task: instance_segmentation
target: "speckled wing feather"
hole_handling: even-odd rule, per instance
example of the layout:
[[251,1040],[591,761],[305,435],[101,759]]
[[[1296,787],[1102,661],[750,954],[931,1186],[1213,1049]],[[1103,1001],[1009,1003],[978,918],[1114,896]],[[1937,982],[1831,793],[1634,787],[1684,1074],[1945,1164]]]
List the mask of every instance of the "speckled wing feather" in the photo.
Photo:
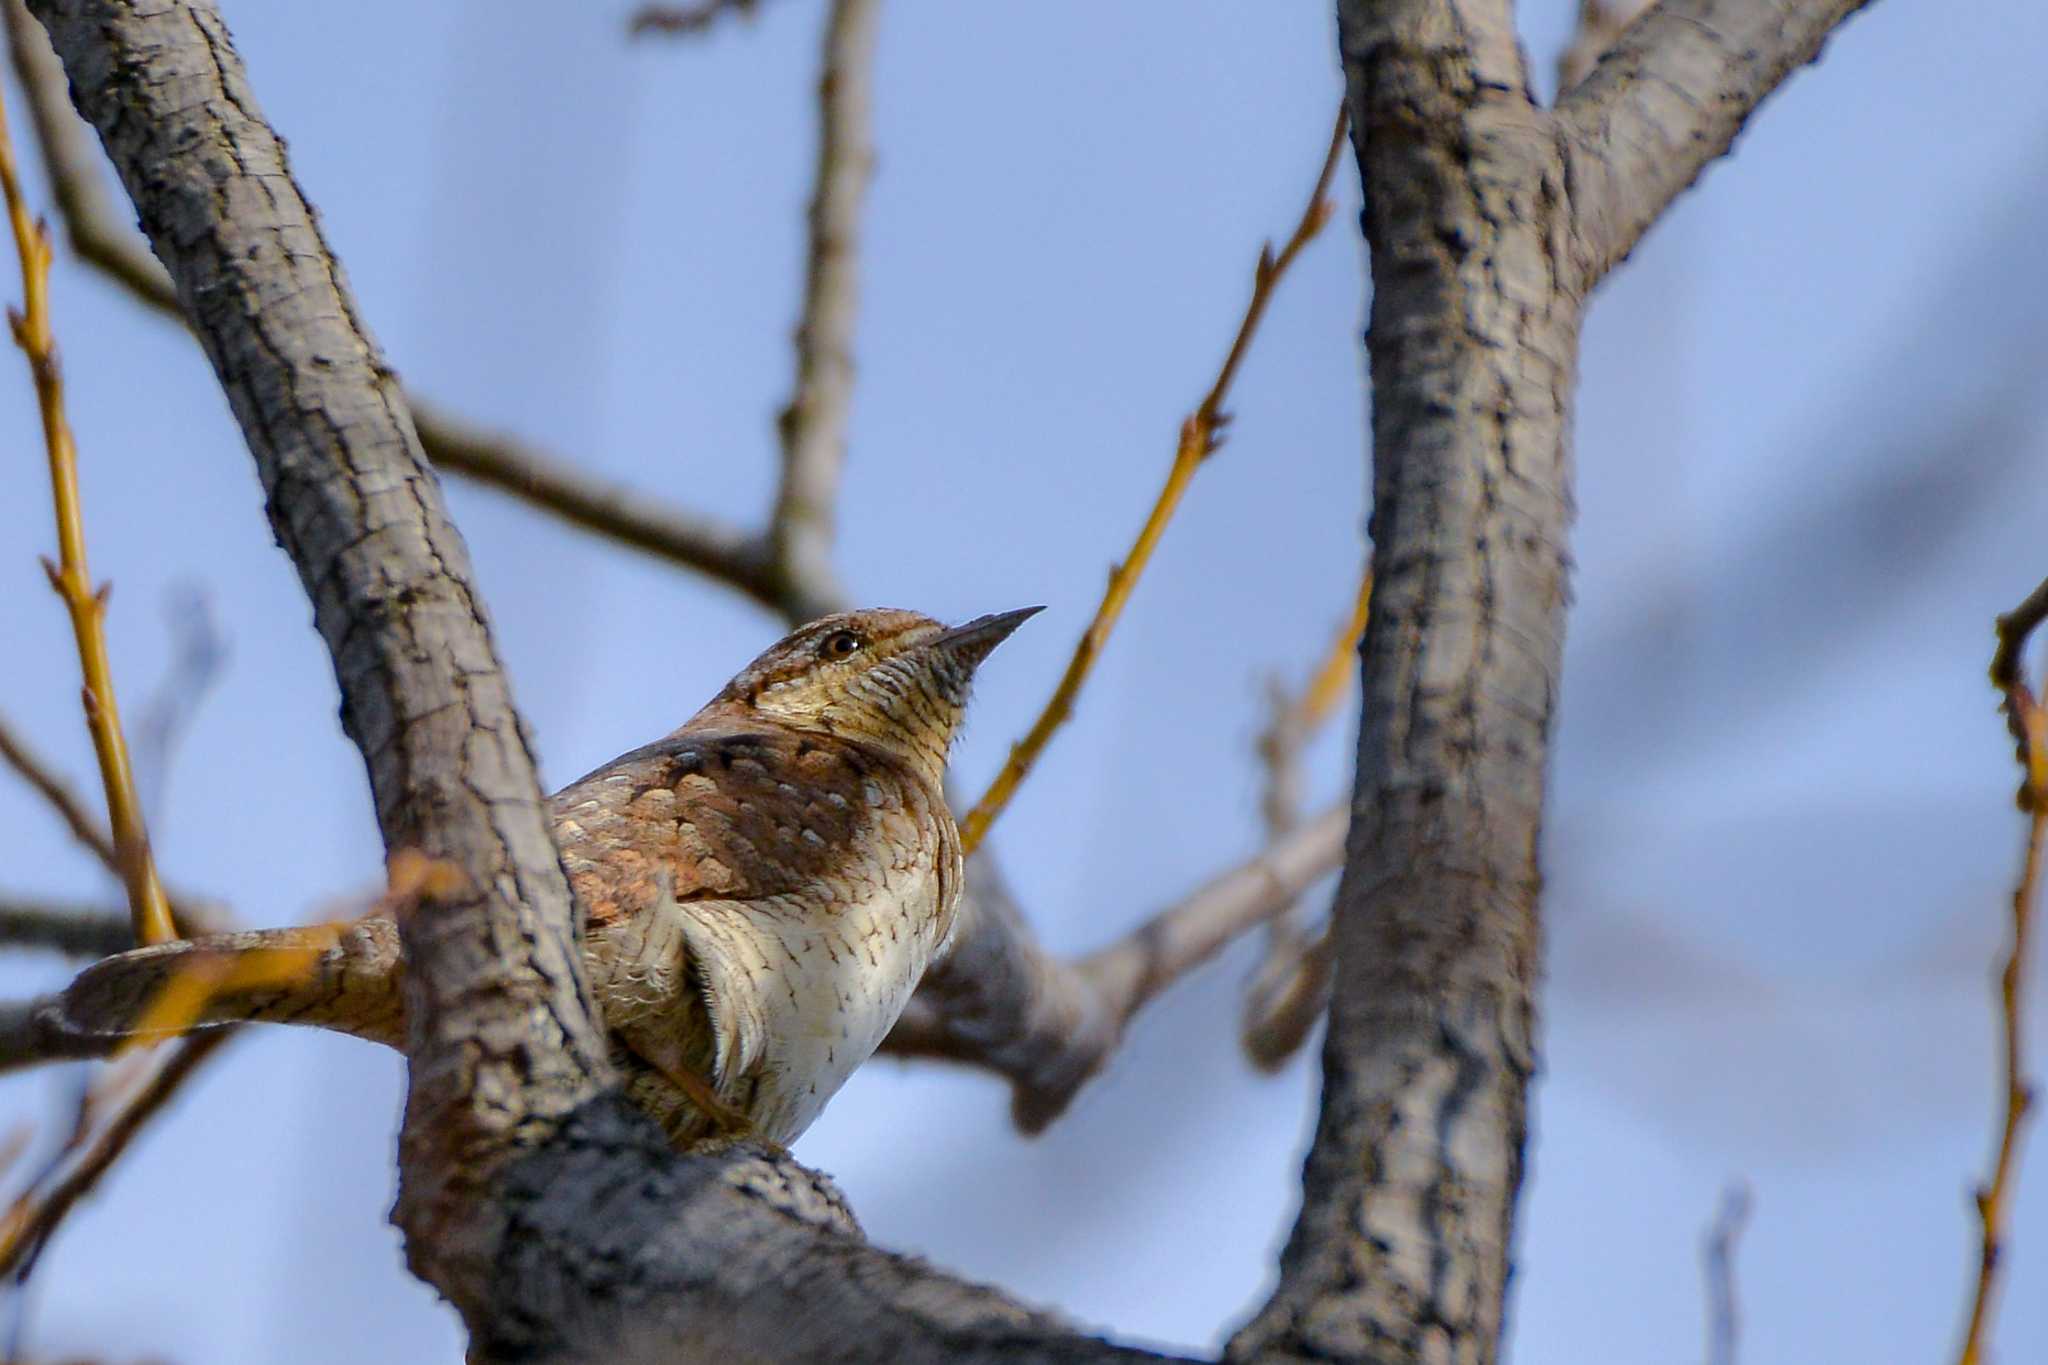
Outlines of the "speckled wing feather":
[[[738,727],[713,712],[654,744],[629,753],[564,789],[550,803],[565,866],[588,913],[586,943],[595,984],[617,1043],[681,1090],[703,1079],[724,1104],[750,1109],[773,1026],[754,991],[730,988],[751,964],[738,960],[747,938],[734,932],[743,921],[829,919],[836,904],[851,907],[887,893],[888,865],[876,866],[875,852],[931,844],[918,827],[934,804],[901,769],[849,740]],[[629,1064],[629,1087],[680,1139],[706,1127],[647,1077],[633,1081]],[[830,924],[819,924],[818,941],[833,941]],[[942,886],[935,903],[952,905]]]

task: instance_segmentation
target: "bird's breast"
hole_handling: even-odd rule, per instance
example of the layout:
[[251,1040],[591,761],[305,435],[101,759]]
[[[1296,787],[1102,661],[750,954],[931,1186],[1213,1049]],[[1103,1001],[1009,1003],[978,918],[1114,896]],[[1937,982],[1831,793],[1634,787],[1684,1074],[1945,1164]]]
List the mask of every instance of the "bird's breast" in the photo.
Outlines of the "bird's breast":
[[846,879],[829,902],[781,896],[743,907],[756,968],[710,984],[711,1013],[731,1021],[728,1036],[751,1030],[760,1043],[751,1063],[722,1071],[719,1089],[747,1111],[762,1136],[787,1144],[804,1131],[855,1069],[875,1052],[897,1020],[937,950],[951,915],[950,890],[929,855],[871,869],[872,877]]

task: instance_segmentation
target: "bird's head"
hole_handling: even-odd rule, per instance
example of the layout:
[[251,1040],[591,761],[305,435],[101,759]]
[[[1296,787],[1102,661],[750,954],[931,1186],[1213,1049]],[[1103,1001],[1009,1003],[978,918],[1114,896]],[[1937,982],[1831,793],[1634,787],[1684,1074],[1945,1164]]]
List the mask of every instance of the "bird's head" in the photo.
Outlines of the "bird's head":
[[1043,608],[1032,607],[982,617],[953,628],[911,611],[870,609],[827,616],[805,625],[766,650],[731,681],[713,704],[736,706],[796,730],[823,733],[868,744],[907,761],[936,782],[942,774],[949,745],[961,720],[976,668],[1020,623]]

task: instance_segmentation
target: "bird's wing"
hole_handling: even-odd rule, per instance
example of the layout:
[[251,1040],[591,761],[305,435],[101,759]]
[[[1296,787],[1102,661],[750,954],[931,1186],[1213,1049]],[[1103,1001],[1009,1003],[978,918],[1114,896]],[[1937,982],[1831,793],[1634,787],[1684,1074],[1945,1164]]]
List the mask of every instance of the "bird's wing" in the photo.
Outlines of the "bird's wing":
[[608,1026],[634,1053],[681,1084],[702,1076],[724,1091],[760,1062],[767,1033],[744,991],[721,992],[700,965],[708,959],[772,972],[773,965],[748,961],[756,946],[743,931],[747,905],[790,895],[829,898],[832,877],[888,803],[886,767],[854,744],[833,739],[693,723],[665,739],[623,756],[557,793],[550,806],[566,869],[588,915],[586,935]]

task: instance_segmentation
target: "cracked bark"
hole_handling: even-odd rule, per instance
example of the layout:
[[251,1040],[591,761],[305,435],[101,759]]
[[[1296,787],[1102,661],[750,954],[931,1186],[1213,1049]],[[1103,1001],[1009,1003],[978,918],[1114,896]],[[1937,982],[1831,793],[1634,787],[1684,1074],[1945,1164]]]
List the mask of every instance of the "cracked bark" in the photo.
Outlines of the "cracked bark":
[[[1845,0],[1664,0],[1550,116],[1532,103],[1506,0],[1339,0],[1340,34],[1372,259],[1375,584],[1352,820],[1333,927],[1336,956],[1323,1104],[1277,1292],[1229,1347],[1232,1358],[1491,1361],[1498,1351],[1534,1050],[1539,824],[1566,595],[1570,400],[1583,295],[1853,4]],[[477,1360],[1097,1360],[1155,1358],[1074,1333],[1054,1319],[867,1245],[831,1185],[777,1153],[676,1154],[613,1089],[575,950],[576,915],[543,817],[529,753],[457,538],[406,412],[211,6],[202,0],[35,0],[85,114],[99,131],[255,453],[278,537],[299,568],[342,687],[344,726],[364,753],[387,847],[419,849],[460,868],[472,890],[404,917],[411,1067],[399,1211],[412,1266],[464,1313]],[[1145,958],[1116,969],[1142,995]]]
[[251,446],[279,541],[297,566],[335,665],[346,732],[363,752],[387,849],[417,849],[459,868],[469,889],[403,915],[410,1063],[398,1209],[411,1268],[452,1300],[473,1334],[473,1359],[610,1360],[871,1358],[882,1347],[902,1361],[1158,1359],[1073,1333],[1054,1319],[865,1244],[836,1191],[784,1155],[744,1150],[679,1158],[648,1119],[617,1096],[576,950],[576,914],[544,816],[528,746],[457,536],[400,395],[252,93],[219,14],[203,0],[35,0],[81,111],[99,132]]
[[1538,842],[1568,594],[1571,410],[1584,296],[1732,138],[1755,107],[1857,5],[1842,0],[1666,0],[1642,20],[1553,115],[1535,105],[1508,0],[1338,0],[1339,33],[1370,248],[1375,580],[1362,656],[1365,685],[1349,843],[1332,922],[1336,961],[1321,1110],[1277,1292],[1229,1346],[1232,1359],[1493,1362],[1499,1352],[1533,1073],[1540,942]]

